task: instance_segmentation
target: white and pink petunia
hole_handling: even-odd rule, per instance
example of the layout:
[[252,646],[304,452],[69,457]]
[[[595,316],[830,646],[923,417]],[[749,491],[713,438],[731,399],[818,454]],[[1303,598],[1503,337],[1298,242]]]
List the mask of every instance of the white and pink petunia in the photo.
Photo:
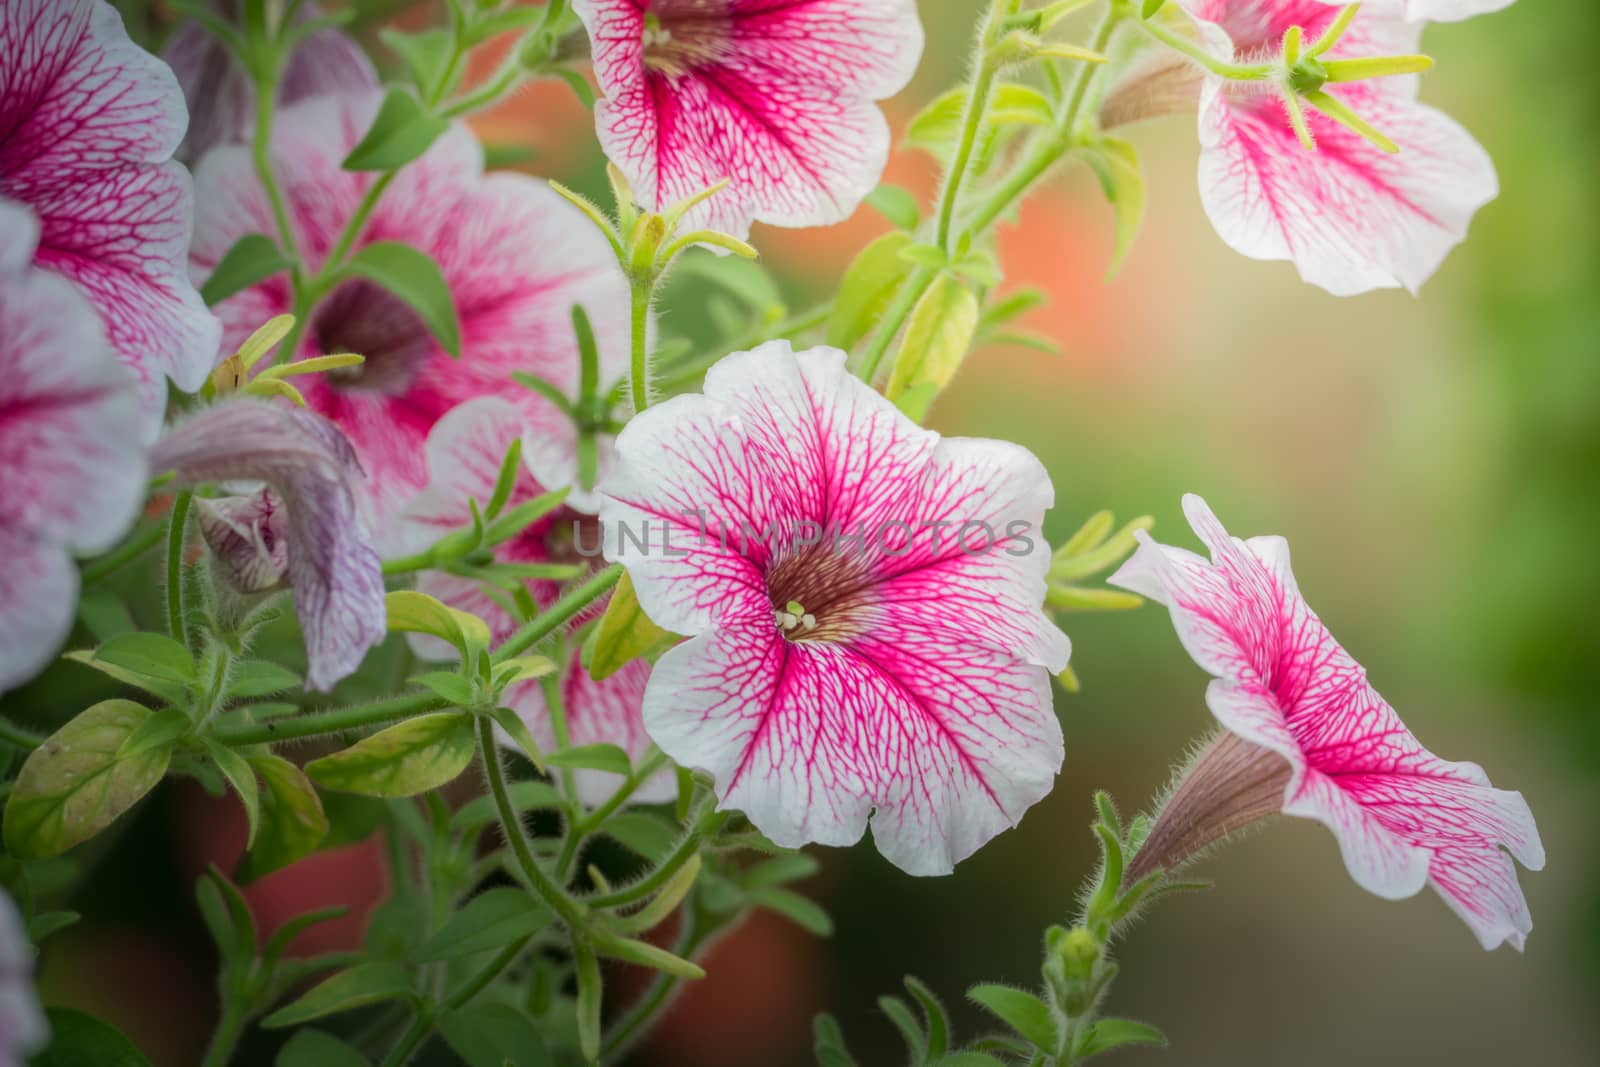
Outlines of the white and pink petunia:
[[880,179],[890,149],[890,128],[875,102],[896,94],[911,80],[922,51],[923,33],[913,0],[573,0],[592,40],[595,74],[605,98],[595,109],[601,147],[627,178],[640,205],[656,211],[726,180],[732,184],[689,215],[691,224],[744,237],[752,220],[793,227],[826,225],[848,218]]
[[154,438],[165,405],[168,379],[187,392],[200,388],[216,361],[219,327],[188,278],[186,261],[194,203],[188,173],[171,158],[186,130],[184,97],[169,67],[130,41],[117,11],[103,0],[10,0],[0,7],[0,195],[28,205],[41,225],[33,262],[73,281],[93,305],[113,346],[141,384],[145,439]]
[[[1322,90],[1346,104],[1400,147],[1393,155],[1310,107],[1304,108],[1316,148],[1308,151],[1294,133],[1280,89],[1273,82],[1240,82],[1207,75],[1201,95],[1199,184],[1205,209],[1220,236],[1234,249],[1254,259],[1293,261],[1304,280],[1340,296],[1396,286],[1415,291],[1436,271],[1450,250],[1464,239],[1475,212],[1498,195],[1494,166],[1484,149],[1452,118],[1417,101],[1418,79],[1413,75],[1325,85]],[[1341,9],[1319,0],[1182,0],[1186,9],[1200,21],[1208,45],[1225,61],[1253,62],[1279,55],[1286,32],[1298,25],[1308,42],[1318,39]],[[1324,59],[1346,59],[1416,53],[1422,25],[1406,21],[1398,8],[1363,8]]]
[[226,498],[201,506],[201,525],[224,576],[237,593],[257,593],[273,588],[281,575],[291,588],[306,647],[308,688],[325,691],[358,668],[367,651],[383,640],[386,630],[385,593],[381,563],[358,506],[363,470],[349,442],[336,426],[316,414],[274,402],[240,398],[205,410],[166,433],[151,452],[153,470],[173,473],[178,484],[257,482],[265,487],[248,497]]
[[[526,450],[532,438],[525,410],[499,397],[482,397],[459,406],[439,421],[427,441],[428,487],[402,512],[400,524],[411,548],[421,551],[446,536],[472,526],[472,501],[483,507],[491,499],[506,452],[520,438]],[[558,681],[569,744],[616,744],[636,762],[651,748],[641,720],[641,705],[651,666],[638,659],[604,680],[593,680],[578,661],[576,643],[563,661]],[[581,565],[598,556],[598,532],[591,517],[565,506],[494,549],[495,563],[522,565]],[[418,577],[418,590],[486,620],[497,644],[515,631],[518,622],[478,579],[429,570]],[[556,738],[541,681],[514,685],[505,696],[542,747],[554,747]],[[614,774],[586,769],[575,775],[584,802],[599,804],[612,794],[620,780]],[[670,772],[647,781],[633,796],[644,803],[665,800],[675,795],[676,786]],[[532,500],[546,491],[524,465],[519,471],[507,508]],[[561,587],[553,580],[527,579],[522,582],[535,604],[544,609],[558,597]],[[455,652],[438,639],[413,634],[410,641],[419,656],[449,659]]]
[[[361,368],[297,380],[311,408],[337,424],[353,443],[367,473],[363,507],[384,551],[398,547],[392,519],[428,482],[424,447],[430,430],[447,411],[476,396],[499,395],[538,411],[544,402],[509,377],[514,370],[528,371],[571,393],[580,367],[570,314],[575,303],[587,307],[602,350],[627,351],[627,323],[609,311],[626,304],[628,288],[608,244],[585,218],[541,181],[515,173],[484,174],[482,149],[464,125],[456,124],[422,158],[404,169],[383,194],[354,248],[380,241],[401,241],[434,257],[451,289],[460,323],[462,356],[456,360],[439,346],[410,307],[375,283],[357,278],[341,283],[313,309],[298,357],[353,351],[367,357]],[[283,110],[273,130],[273,164],[287,201],[300,251],[314,270],[320,268],[377,176],[343,170],[340,164],[369,128],[381,100],[377,94],[328,95]],[[272,212],[246,147],[226,145],[209,153],[196,170],[200,204],[191,265],[198,279],[206,279],[240,236],[274,230]],[[277,275],[219,304],[230,351],[263,322],[292,309],[288,279]]]
[[1511,6],[1514,0],[1369,0],[1370,6],[1381,10],[1399,11],[1407,20],[1449,22],[1460,21],[1474,16],[1496,12]]
[[711,773],[723,808],[742,810],[762,832],[781,845],[854,843],[869,824],[881,853],[909,873],[942,874],[1021,818],[1051,787],[1063,759],[1062,731],[1051,707],[1050,676],[1066,665],[1070,643],[1042,612],[1049,556],[1039,526],[1054,497],[1048,474],[1031,452],[999,440],[947,439],[919,427],[845,369],[845,353],[824,347],[795,354],[785,341],[726,357],[706,376],[705,395],[675,397],[636,416],[618,436],[618,466],[605,485],[601,517],[607,557],[626,566],[646,614],[668,631],[693,636],[657,661],[645,696],[644,721],[652,739],[679,764]]
[[[254,80],[240,57],[196,20],[179,24],[162,48],[162,58],[171,66],[183,89],[190,115],[188,130],[182,148],[185,160],[197,160],[213,146],[243,141],[255,126],[257,102]],[[335,26],[308,35],[291,49],[277,86],[276,103],[281,108],[321,94],[368,89],[378,86],[376,71],[359,45]],[[318,7],[306,2],[296,7],[296,23],[322,17]],[[220,5],[228,18],[237,18],[237,3]]]
[[44,667],[69,633],[80,583],[72,552],[96,552],[110,548],[134,520],[143,496],[146,466],[139,440],[144,427],[136,384],[119,362],[84,296],[63,278],[31,265],[40,226],[23,206],[0,199],[0,692],[22,683]]
[[[1531,812],[1520,793],[1494,789],[1479,765],[1444,761],[1424,748],[1368,681],[1364,669],[1336,642],[1302,596],[1290,566],[1288,546],[1281,537],[1232,538],[1200,497],[1185,497],[1184,512],[1212,558],[1156,543],[1141,533],[1139,550],[1110,581],[1168,606],[1179,637],[1198,664],[1214,677],[1207,690],[1207,705],[1226,732],[1258,750],[1277,755],[1263,766],[1288,769],[1275,783],[1282,813],[1320,821],[1334,833],[1349,871],[1358,885],[1386,899],[1408,898],[1429,883],[1489,949],[1507,941],[1521,949],[1533,924],[1511,858],[1540,870],[1545,854]],[[1235,782],[1224,792],[1248,792],[1248,782]],[[1235,767],[1245,765],[1237,752],[1230,757]]]

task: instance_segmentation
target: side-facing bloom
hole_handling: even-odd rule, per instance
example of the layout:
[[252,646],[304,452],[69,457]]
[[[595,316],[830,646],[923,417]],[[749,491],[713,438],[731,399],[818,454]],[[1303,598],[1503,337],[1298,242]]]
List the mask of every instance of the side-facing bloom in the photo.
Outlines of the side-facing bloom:
[[0,13],[0,194],[29,206],[41,223],[34,263],[71,279],[92,303],[114,348],[142,386],[146,440],[155,436],[165,404],[168,378],[184,391],[197,391],[216,362],[219,327],[189,280],[185,262],[194,202],[188,172],[170,158],[184,134],[186,114],[182,93],[169,68],[129,40],[117,11],[103,0],[7,0]]
[[34,954],[17,907],[8,893],[0,889],[0,1067],[19,1067],[48,1042],[48,1026],[39,1004],[33,980]]
[[[484,174],[482,149],[464,125],[456,124],[420,159],[403,169],[381,197],[354,250],[379,241],[399,241],[432,255],[450,287],[460,324],[461,356],[457,360],[439,346],[412,308],[374,282],[355,278],[338,285],[312,312],[297,359],[342,351],[367,357],[360,367],[296,380],[311,408],[337,424],[350,439],[367,473],[363,507],[383,549],[395,548],[392,518],[427,482],[424,444],[433,425],[457,403],[494,393],[531,406],[538,398],[510,378],[512,370],[526,370],[569,392],[576,384],[580,366],[570,315],[573,304],[587,307],[602,351],[628,348],[626,317],[608,313],[627,302],[628,287],[608,244],[583,215],[540,181],[515,173]],[[284,110],[275,123],[272,156],[300,249],[312,270],[320,268],[376,177],[343,170],[340,163],[368,130],[380,104],[376,93],[322,96]],[[199,208],[192,262],[197,278],[207,278],[239,236],[274,230],[273,213],[246,147],[226,146],[210,152],[197,169]],[[230,351],[264,321],[293,309],[288,279],[277,275],[219,304]]]
[[845,353],[824,347],[795,354],[785,341],[722,359],[707,375],[705,395],[675,397],[636,416],[618,436],[618,466],[605,484],[601,518],[608,558],[626,565],[644,610],[660,627],[692,638],[658,660],[645,695],[644,720],[651,737],[677,763],[711,773],[723,807],[742,810],[762,832],[781,845],[854,843],[870,822],[884,856],[913,874],[941,874],[1021,818],[1050,788],[1064,756],[1061,729],[1051,707],[1050,676],[1066,665],[1070,643],[1041,611],[1050,552],[1037,538],[1054,489],[1035,456],[1008,442],[945,438],[921,428],[845,369]]
[[0,692],[25,681],[44,667],[66,636],[73,620],[79,581],[72,551],[95,552],[109,548],[134,520],[143,494],[145,466],[140,440],[142,421],[136,385],[117,360],[85,298],[62,278],[29,265],[39,230],[34,217],[19,205],[0,199]]
[[1400,11],[1408,20],[1448,22],[1459,21],[1479,15],[1498,11],[1510,6],[1515,0],[1374,0],[1372,7]]
[[[1407,75],[1322,84],[1316,88],[1346,106],[1399,147],[1393,154],[1308,105],[1303,108],[1315,149],[1307,150],[1293,128],[1281,87],[1274,81],[1234,81],[1208,74],[1201,94],[1199,186],[1204,207],[1223,241],[1249,258],[1292,261],[1306,281],[1341,296],[1392,286],[1416,291],[1465,237],[1475,212],[1499,194],[1493,163],[1480,145],[1454,119],[1417,101],[1418,77]],[[1286,32],[1298,25],[1307,43],[1316,41],[1340,14],[1340,8],[1315,0],[1182,0],[1199,21],[1208,46],[1224,61],[1255,62],[1279,55]],[[1406,21],[1396,8],[1364,7],[1323,59],[1333,61],[1416,53],[1422,25]]]
[[[386,630],[385,594],[381,564],[357,505],[362,469],[349,442],[338,428],[316,414],[270,402],[240,399],[205,410],[166,434],[152,451],[151,466],[157,472],[172,471],[180,484],[247,481],[264,483],[273,497],[216,505],[201,514],[212,545],[225,545],[216,524],[232,521],[240,539],[267,545],[267,538],[285,543],[283,559],[307,650],[309,686],[325,691],[357,668],[366,652],[382,640]],[[260,570],[242,566],[236,553],[221,561],[236,574],[253,574],[263,579],[257,590],[269,587]]]
[[[525,411],[499,397],[482,397],[459,406],[437,423],[426,444],[429,485],[401,514],[401,526],[411,546],[420,551],[445,536],[471,526],[473,500],[482,508],[492,497],[503,460],[513,440],[529,441]],[[636,762],[650,746],[639,711],[651,667],[643,660],[634,661],[609,678],[597,681],[580,665],[575,644],[560,667],[559,683],[569,742],[575,745],[603,743],[618,745]],[[581,565],[598,552],[593,520],[570,508],[561,508],[495,548],[494,563],[517,565]],[[516,630],[517,622],[477,579],[429,569],[418,578],[418,590],[487,621],[496,644]],[[540,745],[554,747],[556,737],[540,680],[515,684],[506,694],[507,704],[516,710]],[[616,789],[617,776],[587,769],[576,774],[579,790],[586,802],[601,803]],[[525,465],[520,471],[506,506],[511,509],[545,493]],[[671,798],[676,784],[668,773],[650,780],[633,796],[647,803]],[[561,591],[557,581],[527,578],[522,583],[541,610],[555,601]],[[456,654],[442,640],[411,634],[413,649],[424,658],[450,658]]]
[[[200,23],[189,19],[177,27],[162,48],[162,57],[172,68],[183,89],[191,118],[181,152],[186,160],[197,160],[213,146],[243,141],[255,125],[257,98],[253,77],[238,56]],[[280,108],[323,93],[370,89],[378,85],[376,71],[358,44],[334,26],[317,31],[297,43],[289,54],[276,89],[275,102]],[[297,10],[297,22],[322,17],[317,5],[305,2]],[[226,17],[237,18],[238,3],[226,0],[217,6]]]
[[690,215],[695,228],[708,227],[743,238],[752,220],[793,227],[825,225],[846,219],[878,182],[888,157],[891,133],[875,101],[897,94],[911,80],[922,51],[923,35],[914,0],[812,0],[806,3],[775,3],[746,0],[573,0],[592,40],[595,74],[605,98],[595,109],[601,147],[627,178],[640,205],[652,211],[686,199],[726,179],[732,184]]
[[[1360,886],[1389,900],[1409,897],[1429,883],[1489,949],[1506,940],[1520,949],[1533,925],[1509,852],[1531,870],[1543,867],[1544,851],[1531,812],[1520,793],[1494,789],[1479,765],[1444,761],[1425,749],[1367,680],[1364,669],[1337,643],[1302,596],[1290,566],[1288,546],[1281,537],[1232,538],[1199,496],[1185,497],[1185,512],[1212,559],[1141,538],[1141,548],[1110,581],[1168,606],[1179,637],[1198,664],[1214,677],[1207,690],[1207,705],[1228,735],[1187,773],[1190,795],[1209,794],[1214,801],[1256,794],[1255,779],[1274,787],[1283,814],[1315,819],[1333,831],[1351,875]],[[1168,804],[1135,862],[1172,867],[1188,856],[1167,854],[1163,826],[1197,822],[1175,799]],[[1231,779],[1200,789],[1191,782],[1225,773]],[[1211,842],[1190,834],[1179,854]]]

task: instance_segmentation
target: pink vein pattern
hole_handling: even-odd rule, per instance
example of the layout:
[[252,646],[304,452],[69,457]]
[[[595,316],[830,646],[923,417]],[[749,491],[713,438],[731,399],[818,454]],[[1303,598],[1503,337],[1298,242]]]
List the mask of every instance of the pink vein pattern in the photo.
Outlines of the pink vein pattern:
[[71,552],[99,552],[111,547],[133,521],[144,493],[145,463],[138,442],[143,423],[135,382],[119,363],[86,299],[62,278],[31,265],[40,228],[31,213],[20,205],[0,198],[0,691],[14,687],[43,668],[69,633],[80,581]]
[[1531,812],[1520,793],[1494,789],[1479,765],[1444,761],[1424,748],[1368,681],[1364,669],[1337,643],[1305,601],[1292,574],[1287,543],[1279,537],[1231,538],[1201,498],[1189,495],[1183,507],[1196,533],[1211,551],[1211,560],[1141,537],[1141,547],[1110,581],[1168,606],[1180,639],[1198,664],[1213,676],[1206,702],[1221,725],[1244,740],[1282,755],[1292,772],[1283,797],[1283,813],[1320,821],[1334,833],[1354,881],[1388,900],[1409,897],[1429,883],[1489,950],[1506,941],[1521,949],[1533,924],[1508,851],[1530,869],[1542,869],[1545,854]]
[[[1391,155],[1307,106],[1307,117],[1318,148],[1308,152],[1296,138],[1276,85],[1206,77],[1201,99],[1199,183],[1204,207],[1223,241],[1249,258],[1293,261],[1303,279],[1339,296],[1380,288],[1404,287],[1414,292],[1436,271],[1451,248],[1464,239],[1474,213],[1499,193],[1493,163],[1479,144],[1453,119],[1416,101],[1418,78],[1403,76],[1324,86],[1401,146]],[[1184,6],[1198,19],[1209,47],[1226,60],[1255,61],[1279,54],[1284,33],[1301,25],[1307,40],[1315,40],[1340,10],[1318,0],[1184,0]],[[1395,10],[1363,9],[1327,59],[1415,53],[1422,25],[1404,21]]]
[[[400,524],[409,546],[419,551],[472,523],[471,502],[484,506],[492,497],[503,459],[513,441],[524,440],[524,457],[531,434],[524,410],[498,397],[482,397],[458,406],[439,421],[427,440],[426,457],[430,478],[427,488],[401,513]],[[591,679],[579,662],[576,642],[564,651],[559,682],[570,744],[578,745],[604,743],[618,745],[637,763],[651,745],[640,716],[650,665],[637,660],[604,681]],[[564,507],[495,549],[495,561],[510,564],[570,564],[584,561],[578,550],[594,554],[597,538],[591,518],[584,524],[580,512]],[[513,632],[518,622],[475,580],[430,569],[418,579],[418,590],[486,621],[497,644]],[[556,737],[540,680],[511,686],[505,697],[542,746],[554,747]],[[575,773],[580,796],[586,803],[603,804],[622,779],[604,771],[582,770]],[[646,782],[634,795],[635,802],[658,802],[676,795],[676,781],[669,771]],[[524,465],[506,507],[515,507],[547,491]],[[446,642],[423,635],[409,635],[414,650],[423,658],[450,659],[457,655]],[[541,609],[554,602],[561,590],[556,582],[530,579],[522,583]],[[603,610],[604,602],[585,612],[591,618]],[[591,528],[580,534],[580,524]]]
[[[561,417],[542,399],[510,379],[512,370],[527,370],[573,394],[580,366],[569,312],[575,303],[588,309],[607,368],[626,365],[628,346],[626,317],[608,313],[626,304],[628,287],[605,240],[582,215],[540,181],[514,173],[483,174],[482,149],[464,125],[457,124],[390,185],[356,243],[356,250],[377,241],[400,241],[429,253],[439,265],[453,296],[461,328],[462,358],[454,359],[434,342],[423,324],[406,305],[368,281],[345,282],[314,308],[298,358],[350,350],[368,357],[357,372],[296,379],[310,406],[347,433],[368,474],[362,506],[384,552],[398,549],[392,518],[428,483],[424,445],[435,422],[458,404],[481,395],[505,396],[557,434]],[[375,94],[326,95],[282,111],[274,131],[273,157],[301,252],[314,270],[321,266],[375,178],[340,166],[371,124],[381,98]],[[245,146],[213,149],[198,166],[199,214],[191,263],[196,279],[206,279],[240,236],[274,230],[272,213]],[[238,294],[217,306],[226,328],[225,346],[235,346],[269,318],[292,310],[287,279],[278,275]]]
[[875,102],[896,94],[909,82],[921,55],[923,35],[914,0],[574,0],[592,40],[596,76],[605,98],[595,109],[599,138],[608,157],[624,172],[640,205],[657,211],[726,179],[732,184],[689,215],[689,228],[711,228],[744,237],[752,219],[787,227],[827,225],[848,218],[881,177],[890,146],[889,127]]
[[170,158],[184,133],[186,115],[182,94],[169,68],[128,39],[118,12],[102,0],[10,0],[0,8],[0,195],[26,204],[40,220],[40,235],[33,261],[73,281],[92,303],[115,350],[140,383],[144,418],[140,436],[154,438],[165,406],[168,377],[184,391],[198,390],[216,361],[219,327],[187,277],[184,261],[190,237],[193,202],[189,174]]
[[1041,611],[1049,551],[1037,538],[1054,490],[1033,454],[1006,442],[945,438],[919,427],[846,370],[844,353],[825,347],[795,354],[785,341],[726,357],[707,375],[705,395],[673,398],[635,417],[618,438],[618,466],[605,484],[601,518],[608,558],[626,565],[645,611],[663,628],[693,637],[658,660],[645,696],[644,723],[652,738],[673,760],[713,775],[722,807],[740,810],[781,845],[854,843],[869,824],[881,853],[909,873],[942,874],[1012,824],[1050,789],[1063,757],[1061,729],[1051,707],[1050,674],[1065,666],[1071,645]]

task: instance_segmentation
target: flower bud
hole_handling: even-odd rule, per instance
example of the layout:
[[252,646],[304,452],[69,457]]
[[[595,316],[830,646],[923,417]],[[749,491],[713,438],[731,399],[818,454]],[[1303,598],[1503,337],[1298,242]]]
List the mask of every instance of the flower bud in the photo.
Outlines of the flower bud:
[[287,547],[282,506],[270,490],[263,489],[253,495],[195,500],[195,506],[202,535],[209,549],[214,573],[229,590],[240,595],[267,593],[281,586],[287,569]]

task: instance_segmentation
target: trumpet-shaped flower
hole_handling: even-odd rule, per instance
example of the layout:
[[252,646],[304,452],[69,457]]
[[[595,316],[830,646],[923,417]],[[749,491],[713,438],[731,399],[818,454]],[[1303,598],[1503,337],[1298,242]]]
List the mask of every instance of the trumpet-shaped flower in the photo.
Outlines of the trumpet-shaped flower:
[[[342,282],[313,309],[297,358],[351,351],[367,357],[362,366],[296,380],[310,407],[338,425],[351,440],[367,473],[363,508],[385,551],[398,546],[391,520],[428,482],[424,447],[429,432],[443,414],[469,398],[495,393],[532,407],[539,399],[509,378],[513,370],[526,370],[569,392],[577,386],[579,362],[570,316],[573,304],[587,306],[602,348],[628,349],[626,317],[601,313],[626,304],[628,288],[608,244],[583,216],[541,181],[515,173],[483,174],[482,148],[463,125],[456,124],[388,186],[354,245],[356,251],[376,241],[399,241],[432,255],[451,290],[460,324],[461,354],[457,360],[439,346],[411,307],[375,283],[358,277]],[[380,101],[375,94],[345,94],[317,98],[284,110],[275,123],[272,154],[300,249],[312,269],[320,269],[376,179],[373,174],[345,171],[340,164],[369,128]],[[241,235],[274,231],[273,213],[246,147],[227,146],[212,150],[196,169],[200,208],[191,263],[197,276],[207,278]],[[264,321],[293,309],[288,279],[277,275],[219,304],[230,352]]]
[[644,723],[654,741],[678,763],[710,772],[723,807],[741,810],[771,839],[786,846],[854,843],[870,823],[880,852],[911,874],[942,874],[1019,818],[1050,789],[1063,757],[1061,730],[1051,708],[1050,675],[1066,666],[1070,643],[1041,611],[1050,552],[1037,538],[1054,489],[1034,455],[1008,442],[951,439],[921,428],[846,370],[844,353],[825,347],[795,354],[784,341],[722,359],[707,375],[705,394],[673,398],[636,416],[618,436],[618,466],[605,484],[601,518],[608,558],[626,565],[646,614],[668,631],[693,636],[657,661],[645,696]]
[[[1282,813],[1317,820],[1333,831],[1351,875],[1360,886],[1387,899],[1409,897],[1429,883],[1489,949],[1507,940],[1520,949],[1533,925],[1508,851],[1530,869],[1542,868],[1545,854],[1531,812],[1520,793],[1494,789],[1480,766],[1442,760],[1424,748],[1370,684],[1362,667],[1336,642],[1302,596],[1290,567],[1288,546],[1280,537],[1232,538],[1200,498],[1188,495],[1183,504],[1190,523],[1211,552],[1211,560],[1140,537],[1141,548],[1110,581],[1168,606],[1180,639],[1195,661],[1213,676],[1206,701],[1222,728],[1262,753],[1252,760],[1234,744],[1213,749],[1222,756],[1202,760],[1186,777],[1232,768],[1227,789],[1179,788],[1152,830],[1148,851],[1165,852],[1163,825],[1194,821],[1176,796],[1243,796],[1258,778],[1277,792]],[[1207,843],[1201,833],[1180,851]]]
[[68,633],[74,614],[79,582],[71,551],[97,552],[109,548],[134,519],[142,498],[145,466],[139,440],[143,425],[136,384],[119,363],[87,301],[65,279],[30,265],[40,228],[32,215],[18,204],[0,200],[0,692],[27,680],[47,663]]
[[117,11],[103,0],[15,0],[0,6],[0,194],[28,206],[39,219],[40,233],[32,261],[73,281],[93,305],[113,346],[142,386],[145,438],[154,438],[165,405],[168,377],[184,391],[198,390],[216,361],[219,327],[189,280],[185,265],[194,205],[188,172],[170,159],[185,131],[184,98],[170,69],[129,40]]
[[[401,515],[401,524],[412,546],[421,550],[449,534],[471,526],[473,500],[481,507],[491,500],[506,452],[520,438],[526,448],[531,436],[526,411],[499,397],[482,397],[459,406],[440,420],[427,441],[428,486]],[[620,746],[636,762],[651,745],[639,713],[650,666],[640,659],[605,680],[593,680],[578,661],[576,645],[561,669],[559,686],[569,743],[576,745],[604,743]],[[593,520],[570,508],[561,508],[495,548],[494,563],[517,565],[569,565],[586,563],[585,555],[597,555]],[[496,643],[515,631],[518,622],[478,579],[429,570],[418,578],[418,590],[486,620]],[[556,736],[540,680],[515,684],[505,695],[541,746],[555,746]],[[587,770],[577,773],[578,788],[586,802],[601,803],[617,785],[616,775]],[[513,508],[545,493],[525,465],[519,469],[506,507]],[[561,590],[557,580],[535,579],[520,582],[541,609],[554,602]],[[650,780],[634,796],[645,802],[669,799],[675,792],[675,783],[669,773]],[[441,640],[411,634],[412,647],[424,658],[451,658],[456,653]]]
[[575,0],[574,6],[592,37],[595,74],[605,98],[596,108],[596,124],[605,153],[625,174],[641,207],[658,211],[727,179],[731,185],[688,215],[693,224],[744,237],[752,220],[793,227],[825,225],[846,219],[878,182],[889,155],[890,130],[875,101],[894,95],[908,83],[920,57],[924,39],[914,0],[811,0],[805,3],[775,3],[770,0]]
[[[1239,81],[1208,75],[1201,94],[1199,183],[1204,207],[1221,238],[1250,258],[1293,261],[1304,280],[1338,295],[1402,286],[1415,292],[1465,236],[1474,213],[1499,193],[1492,161],[1478,143],[1452,118],[1417,101],[1418,78],[1405,75],[1314,85],[1314,73],[1294,91],[1319,91],[1356,113],[1399,147],[1393,154],[1309,105],[1302,105],[1314,149],[1308,151],[1293,127],[1284,88],[1275,81]],[[1287,32],[1300,26],[1305,42],[1315,42],[1340,15],[1340,9],[1318,0],[1182,0],[1198,20],[1209,47],[1223,61],[1247,63],[1278,55]],[[1422,26],[1375,5],[1361,10],[1321,60],[1334,61],[1415,53]]]
[[223,549],[222,565],[244,586],[245,576],[259,578],[251,592],[270,587],[259,564],[247,566],[220,533],[230,523],[239,539],[262,544],[270,568],[274,543],[283,541],[286,572],[306,645],[309,686],[325,691],[356,669],[367,651],[383,639],[386,629],[385,593],[381,565],[357,506],[362,468],[349,442],[337,427],[318,415],[271,402],[238,399],[201,412],[164,436],[151,452],[152,469],[173,472],[180,484],[246,481],[265,483],[271,494],[247,503],[231,502],[202,511],[202,527],[210,544]]

